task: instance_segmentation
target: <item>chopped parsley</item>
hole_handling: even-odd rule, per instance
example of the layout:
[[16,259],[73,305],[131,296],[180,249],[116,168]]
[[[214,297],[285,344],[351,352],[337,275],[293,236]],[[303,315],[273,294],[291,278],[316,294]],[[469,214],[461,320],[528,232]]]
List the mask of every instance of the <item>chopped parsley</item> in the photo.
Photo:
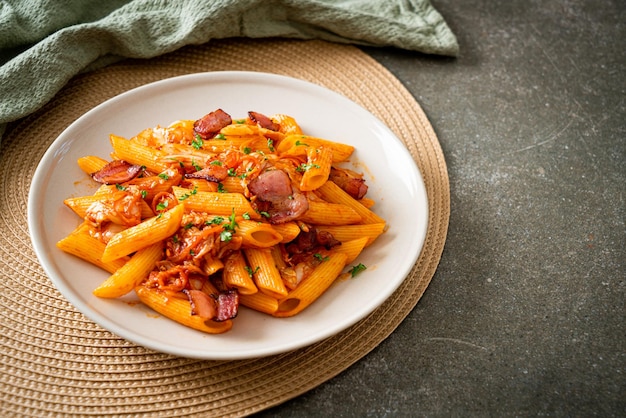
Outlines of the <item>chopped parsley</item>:
[[251,148],[246,146],[246,147],[243,148],[243,153],[247,155],[248,154],[250,154],[251,150]]
[[267,139],[267,143],[268,149],[272,152],[276,151],[273,145],[273,140],[269,138]]
[[164,180],[168,180],[169,179],[169,175],[166,173],[162,173],[158,174],[158,177]]
[[310,146],[306,143],[301,142],[300,140],[296,140],[295,145],[298,146],[308,146],[306,147]]
[[192,166],[197,170],[195,171],[199,171],[202,170],[202,167],[194,160],[191,161]]
[[367,267],[361,263],[357,264],[359,265],[354,265],[349,271],[349,272],[351,275],[351,277],[354,277],[359,273],[367,269]]
[[147,197],[148,193],[146,190],[141,190],[141,196],[144,200]]
[[249,266],[245,266],[244,268],[248,273],[251,278],[256,272],[260,270],[260,266],[257,266],[255,270],[252,270]]
[[221,166],[224,164],[220,161],[218,160],[214,160],[210,162],[210,165]]
[[230,167],[232,168],[228,168],[227,174],[231,177],[235,177],[236,176],[236,172],[234,168]]
[[329,258],[329,256],[323,256],[323,255],[319,253],[315,253],[314,256],[317,260],[322,261],[327,261]]
[[157,204],[156,209],[159,211],[165,211],[167,208],[169,204],[169,201],[166,200]]
[[195,134],[195,136],[191,143],[192,147],[197,150],[201,149],[203,146],[204,142],[201,136],[197,134]]
[[181,201],[185,200],[191,196],[196,194],[198,190],[197,191],[197,187],[193,187],[195,188],[188,193],[183,194],[178,200]]
[[117,190],[124,191],[128,190],[127,189],[127,187],[120,184],[116,184],[115,186]]
[[217,192],[220,193],[228,193],[228,192],[225,188],[223,184],[220,182],[221,183],[217,183]]
[[235,219],[235,211],[233,207],[231,214],[229,218],[229,223],[223,224],[222,226],[224,230],[220,234],[220,241],[227,242],[231,240],[235,231],[235,229],[238,225]]
[[220,133],[218,134],[213,138],[215,139],[222,140],[226,140],[226,136],[224,134]]
[[216,216],[216,217],[209,221],[206,221],[205,224],[208,225],[219,225],[223,223],[224,222],[224,218],[220,216]]

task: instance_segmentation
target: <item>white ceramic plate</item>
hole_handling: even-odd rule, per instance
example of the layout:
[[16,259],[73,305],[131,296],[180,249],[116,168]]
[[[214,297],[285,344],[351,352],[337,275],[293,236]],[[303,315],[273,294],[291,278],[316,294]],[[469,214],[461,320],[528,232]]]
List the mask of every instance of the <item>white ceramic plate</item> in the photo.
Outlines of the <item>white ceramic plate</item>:
[[[282,76],[252,72],[212,72],[175,77],[139,87],[109,100],[86,113],[67,128],[47,150],[34,175],[28,201],[28,222],[34,248],[45,271],[60,291],[78,310],[104,328],[132,342],[158,351],[186,357],[208,359],[245,359],[276,354],[310,345],[344,330],[366,316],[385,301],[400,285],[412,268],[421,250],[426,233],[428,209],[427,197],[420,173],[402,142],[380,121],[357,104],[330,90],[308,82]],[[321,299],[294,318],[278,319],[242,308],[230,332],[219,335],[208,335],[185,327],[158,315],[142,304],[130,303],[134,296],[128,295],[119,300],[98,299],[92,295],[92,290],[108,277],[107,273],[57,249],[55,243],[75,228],[80,220],[63,203],[64,198],[91,194],[97,186],[77,167],[76,160],[84,155],[97,155],[108,159],[111,150],[108,138],[111,133],[130,138],[145,128],[168,124],[179,119],[195,119],[220,107],[236,118],[245,117],[250,109],[265,114],[284,113],[295,117],[305,133],[354,145],[357,149],[351,160],[355,170],[364,172],[369,188],[368,196],[376,201],[375,211],[388,221],[389,229],[357,259],[369,268],[352,279],[339,282],[326,292]]]

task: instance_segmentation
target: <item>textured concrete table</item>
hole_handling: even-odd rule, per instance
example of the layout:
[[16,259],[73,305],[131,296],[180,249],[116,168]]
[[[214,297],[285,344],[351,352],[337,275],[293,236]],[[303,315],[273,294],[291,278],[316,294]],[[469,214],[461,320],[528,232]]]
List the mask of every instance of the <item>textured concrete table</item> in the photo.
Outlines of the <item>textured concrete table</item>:
[[373,352],[332,380],[298,398],[260,414],[264,417],[333,416],[353,417],[442,416],[624,416],[626,409],[626,282],[626,2],[606,0],[550,0],[544,1],[432,0],[459,38],[462,53],[456,60],[387,49],[365,50],[395,74],[419,101],[437,133],[447,159],[451,188],[451,217],[448,237],[440,266],[423,298],[401,326]]

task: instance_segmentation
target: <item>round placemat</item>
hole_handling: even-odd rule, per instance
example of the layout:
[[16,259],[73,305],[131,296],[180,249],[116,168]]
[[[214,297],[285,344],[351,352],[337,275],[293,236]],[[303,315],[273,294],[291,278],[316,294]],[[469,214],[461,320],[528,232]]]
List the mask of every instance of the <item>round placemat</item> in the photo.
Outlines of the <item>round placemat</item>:
[[[337,375],[371,351],[395,329],[416,305],[432,278],[443,251],[449,220],[449,184],[445,160],[435,133],[418,103],[391,73],[356,47],[323,42],[274,39],[258,40],[234,39],[187,47],[164,56],[148,60],[128,60],[76,77],[49,103],[35,114],[9,126],[0,146],[0,415],[5,416],[195,416],[243,416],[271,407],[301,394]],[[87,319],[62,297],[41,268],[31,246],[27,225],[27,201],[30,183],[35,169],[47,148],[66,127],[88,110],[111,97],[138,86],[169,77],[191,73],[223,70],[262,71],[304,79],[337,91],[367,109],[387,124],[406,145],[421,171],[429,198],[429,219],[425,245],[415,265],[398,290],[381,306],[366,318],[337,335],[305,348],[264,358],[232,361],[205,361],[175,357],[143,348],[114,335]]]

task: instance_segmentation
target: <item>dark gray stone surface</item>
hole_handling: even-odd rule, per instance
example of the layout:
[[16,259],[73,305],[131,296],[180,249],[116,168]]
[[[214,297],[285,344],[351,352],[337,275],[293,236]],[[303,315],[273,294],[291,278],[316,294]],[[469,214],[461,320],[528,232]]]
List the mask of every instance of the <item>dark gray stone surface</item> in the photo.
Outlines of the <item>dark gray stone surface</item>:
[[343,417],[448,416],[626,416],[626,282],[626,3],[620,0],[548,0],[542,1],[432,0],[459,38],[462,53],[455,59],[429,56],[392,49],[363,49],[396,75],[422,106],[437,133],[448,164],[451,187],[451,218],[445,250],[437,271],[423,298],[396,331],[371,353],[333,379],[295,399],[261,413],[260,417],[338,416]]

